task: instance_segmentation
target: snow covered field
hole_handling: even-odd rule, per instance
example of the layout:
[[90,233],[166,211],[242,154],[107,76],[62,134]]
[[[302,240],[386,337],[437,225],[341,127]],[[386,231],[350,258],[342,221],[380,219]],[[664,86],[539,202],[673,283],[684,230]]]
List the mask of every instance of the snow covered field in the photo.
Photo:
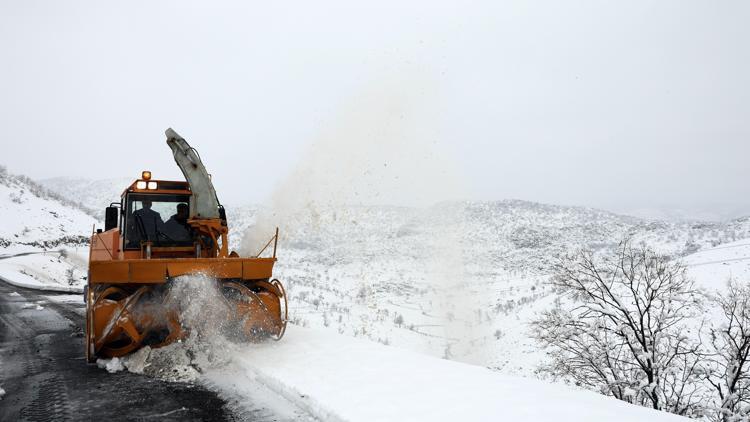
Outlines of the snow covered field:
[[[746,219],[724,223],[646,221],[593,209],[547,205],[518,201],[501,201],[487,203],[444,203],[425,209],[389,207],[309,207],[291,216],[282,227],[277,273],[289,290],[293,323],[308,327],[324,327],[342,334],[406,348],[428,354],[492,368],[508,375],[537,376],[536,370],[545,357],[529,334],[528,323],[554,302],[555,297],[546,284],[557,259],[581,247],[611,251],[625,238],[650,245],[677,258],[750,236],[750,224]],[[252,232],[269,232],[268,228],[246,222],[264,211],[257,208],[253,214],[235,215],[230,224],[238,220]],[[249,233],[240,245],[246,254],[259,249]]]
[[715,291],[719,291],[723,289],[730,278],[746,283],[750,283],[750,238],[725,244],[692,254],[684,259],[691,275],[700,286]]
[[[514,419],[605,420],[671,420],[675,417],[627,405],[605,397],[529,379],[541,377],[536,368],[547,359],[529,334],[528,323],[553,304],[556,297],[546,284],[556,259],[580,247],[609,251],[626,237],[684,259],[691,273],[704,287],[721,288],[729,276],[747,280],[750,275],[750,219],[745,218],[722,223],[649,221],[593,209],[547,205],[518,201],[445,203],[426,208],[367,206],[310,206],[280,221],[281,235],[276,273],[288,288],[292,326],[281,343],[247,347],[232,364],[235,370],[213,369],[202,379],[229,394],[240,395],[256,380],[323,420],[391,420],[397,411],[400,420],[495,419],[498,414]],[[92,197],[95,203],[76,206],[52,198],[20,179],[7,176],[0,186],[0,211],[13,217],[0,233],[0,277],[21,285],[76,292],[85,284],[87,246],[83,243],[96,219],[84,210],[103,208],[106,195]],[[272,232],[262,206],[228,207],[233,247],[248,255]],[[549,406],[531,405],[541,395]],[[436,414],[436,403],[451,403]]]
[[233,363],[238,370],[228,377],[223,371],[221,386],[231,391],[232,387],[258,381],[323,421],[452,421],[461,420],[484,421],[496,420],[519,421],[566,421],[575,422],[672,421],[685,420],[680,417],[628,404],[590,392],[575,390],[530,379],[504,376],[485,368],[431,357],[403,349],[338,335],[327,330],[292,327],[282,342],[250,346],[240,350]]

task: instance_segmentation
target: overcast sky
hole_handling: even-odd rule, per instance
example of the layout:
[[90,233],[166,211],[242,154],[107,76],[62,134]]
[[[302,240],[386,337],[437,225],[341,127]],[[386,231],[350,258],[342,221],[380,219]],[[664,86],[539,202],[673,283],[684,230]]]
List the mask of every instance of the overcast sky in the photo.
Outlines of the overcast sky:
[[38,179],[59,176],[102,178],[138,175],[143,168],[152,170],[156,178],[179,177],[162,132],[172,126],[198,149],[225,202],[264,202],[286,185],[343,192],[346,200],[423,205],[445,199],[520,199],[622,210],[645,208],[741,209],[750,212],[750,1],[471,1],[276,2],[77,2],[0,0],[0,165]]

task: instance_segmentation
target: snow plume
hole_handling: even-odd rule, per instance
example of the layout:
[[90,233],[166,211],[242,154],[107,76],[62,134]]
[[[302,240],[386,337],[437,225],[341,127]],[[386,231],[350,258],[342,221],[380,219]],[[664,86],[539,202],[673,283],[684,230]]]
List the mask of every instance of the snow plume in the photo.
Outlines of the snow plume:
[[170,312],[177,312],[183,325],[188,331],[188,337],[165,347],[153,349],[147,346],[124,358],[100,359],[97,364],[112,373],[126,369],[131,372],[144,374],[171,381],[194,381],[205,369],[221,367],[229,363],[238,337],[230,324],[227,316],[228,308],[216,280],[204,275],[190,275],[176,278],[170,285],[164,297],[152,302],[144,301],[140,304],[137,313],[143,315],[150,315],[156,318],[167,318]]
[[178,277],[171,282],[165,300],[166,308],[179,314],[182,324],[198,335],[203,340],[210,343],[223,338],[227,330],[227,313],[229,309],[227,303],[220,290],[217,280],[209,276],[197,274]]
[[[280,248],[293,247],[326,251],[328,263],[354,262],[363,269],[360,288],[371,293],[368,303],[379,301],[368,287],[378,285],[384,263],[372,254],[373,246],[367,242],[352,242],[347,239],[347,227],[367,222],[361,220],[374,217],[366,211],[370,205],[404,205],[420,207],[414,225],[419,228],[418,220],[440,219],[443,229],[428,233],[427,240],[408,252],[416,259],[409,265],[426,271],[424,282],[434,294],[431,300],[437,307],[438,323],[445,327],[445,357],[459,359],[468,351],[480,349],[469,341],[481,336],[472,328],[477,318],[478,300],[466,286],[467,280],[460,232],[464,219],[464,205],[432,205],[446,199],[458,199],[465,196],[465,184],[448,151],[443,150],[440,115],[434,108],[436,94],[427,83],[411,81],[407,83],[386,83],[353,99],[344,107],[337,120],[323,129],[298,164],[276,188],[264,209],[260,211],[255,223],[245,233],[240,250],[243,255],[255,255],[263,248],[276,226],[280,228]],[[404,248],[396,232],[388,237],[393,249]],[[482,352],[473,352],[472,363],[483,363]],[[279,261],[280,275],[290,262]],[[294,290],[294,279],[289,279],[288,289]],[[358,330],[363,334],[368,327],[364,324]],[[400,285],[404,280],[393,280],[392,285]],[[461,348],[460,356],[451,353]],[[372,303],[379,309],[383,303]]]
[[188,275],[177,278],[171,283],[164,302],[168,310],[178,312],[182,325],[190,331],[187,339],[163,348],[151,350],[145,366],[156,363],[159,370],[168,377],[191,378],[206,369],[226,365],[231,358],[231,351],[239,335],[230,324],[228,315],[231,311],[219,288],[219,284],[214,278],[204,275]]
[[465,219],[465,209],[459,205],[442,205],[435,210],[434,214],[443,230],[431,237],[432,243],[427,245],[429,253],[425,256],[428,272],[428,279],[432,287],[430,299],[435,306],[434,310],[444,328],[445,347],[442,358],[480,365],[487,365],[489,355],[485,347],[477,343],[491,337],[491,326],[481,324],[481,314],[483,297],[471,282],[466,266],[467,259],[464,255],[465,246],[462,242],[462,223]]
[[428,205],[438,200],[463,196],[456,168],[440,139],[440,119],[433,107],[433,89],[423,81],[412,80],[383,83],[349,101],[331,124],[324,127],[299,162],[275,189],[257,220],[245,235],[241,249],[246,253],[257,253],[271,235],[275,227],[280,227],[282,236],[301,225],[318,227],[320,220],[343,205]]

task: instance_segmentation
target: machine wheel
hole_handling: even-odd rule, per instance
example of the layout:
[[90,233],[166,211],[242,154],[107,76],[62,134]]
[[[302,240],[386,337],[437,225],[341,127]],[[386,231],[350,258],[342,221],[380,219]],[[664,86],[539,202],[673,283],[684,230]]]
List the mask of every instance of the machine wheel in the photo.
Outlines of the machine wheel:
[[[234,323],[230,326],[235,327],[241,339],[247,341],[259,341],[269,337],[279,340],[286,328],[286,300],[283,288],[267,281],[257,281],[246,284],[237,282],[226,282],[221,285],[224,297],[227,302],[229,312],[228,319]],[[282,314],[282,297],[284,301],[284,310]],[[274,281],[280,286],[279,281]]]
[[95,360],[95,355],[108,358],[123,356],[139,348],[143,339],[144,335],[136,324],[142,322],[133,316],[131,311],[142,295],[148,291],[149,287],[141,287],[131,294],[119,287],[109,286],[90,298],[87,315],[89,320],[90,344],[88,348],[90,357],[88,361]]
[[279,341],[284,335],[286,330],[288,319],[288,305],[287,296],[285,290],[282,283],[277,279],[272,279],[271,284],[276,287],[281,294],[281,298],[283,298],[283,312],[281,316],[282,327],[278,334],[274,336],[274,340]]

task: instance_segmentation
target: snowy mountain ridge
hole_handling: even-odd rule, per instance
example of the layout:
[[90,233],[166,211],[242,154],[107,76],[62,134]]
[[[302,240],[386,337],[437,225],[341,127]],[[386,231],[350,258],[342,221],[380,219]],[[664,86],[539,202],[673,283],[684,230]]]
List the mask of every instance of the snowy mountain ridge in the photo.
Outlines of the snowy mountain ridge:
[[3,216],[3,224],[0,228],[0,244],[6,246],[17,243],[47,247],[52,247],[62,244],[79,244],[86,243],[96,220],[92,210],[62,194],[49,190],[28,177],[10,174],[4,167],[0,167],[0,212]]
[[104,209],[113,202],[118,202],[121,194],[125,188],[133,182],[134,178],[130,177],[123,177],[104,179],[95,179],[60,177],[39,180],[39,184],[65,198],[73,198],[87,209],[97,218],[103,219]]

